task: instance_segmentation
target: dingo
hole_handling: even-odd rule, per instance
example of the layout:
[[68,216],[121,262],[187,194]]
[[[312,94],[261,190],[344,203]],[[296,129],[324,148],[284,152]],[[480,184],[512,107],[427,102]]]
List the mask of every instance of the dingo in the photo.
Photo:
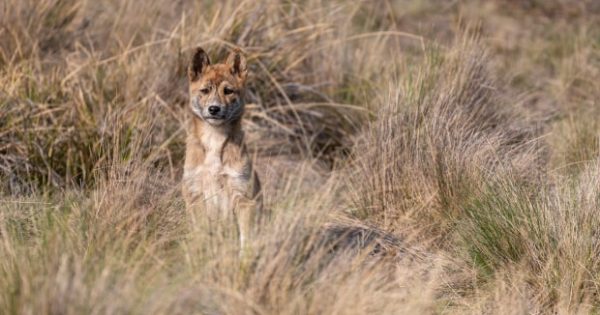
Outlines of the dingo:
[[236,219],[241,247],[259,222],[262,210],[262,198],[260,194],[260,184],[245,146],[241,122],[244,111],[244,90],[248,71],[245,57],[237,50],[230,53],[225,63],[211,65],[208,56],[202,48],[196,48],[188,68],[189,91],[192,120],[187,129],[186,153],[183,180],[183,193],[188,209],[195,203],[200,202],[205,206],[207,216],[212,220],[216,219],[227,220],[231,217]]

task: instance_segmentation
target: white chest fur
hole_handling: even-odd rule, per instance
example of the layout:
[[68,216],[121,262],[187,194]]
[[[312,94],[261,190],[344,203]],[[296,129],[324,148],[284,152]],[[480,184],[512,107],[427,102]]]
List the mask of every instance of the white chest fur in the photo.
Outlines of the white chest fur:
[[226,134],[208,129],[202,135],[200,140],[204,149],[204,158],[203,162],[197,165],[187,166],[184,171],[184,183],[191,195],[203,200],[207,206],[215,207],[224,210],[230,208],[232,198],[235,193],[245,188],[249,181],[245,169],[241,170],[237,170],[223,164],[223,147],[227,139]]
[[203,145],[205,149],[205,157],[204,162],[199,166],[204,168],[207,173],[213,176],[218,176],[221,172],[223,167],[222,160],[222,151],[224,143],[227,139],[225,135],[221,133],[212,131],[212,129],[210,129],[202,135],[201,140]]

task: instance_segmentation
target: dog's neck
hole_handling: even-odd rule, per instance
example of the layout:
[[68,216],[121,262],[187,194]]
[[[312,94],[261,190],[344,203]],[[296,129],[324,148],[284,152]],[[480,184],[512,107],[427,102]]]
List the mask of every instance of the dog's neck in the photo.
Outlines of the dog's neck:
[[239,119],[235,121],[218,126],[211,125],[205,121],[196,117],[194,117],[192,122],[189,136],[193,137],[195,144],[201,146],[205,153],[212,152],[221,152],[226,144],[230,144],[234,145],[238,144],[241,133],[241,120]]

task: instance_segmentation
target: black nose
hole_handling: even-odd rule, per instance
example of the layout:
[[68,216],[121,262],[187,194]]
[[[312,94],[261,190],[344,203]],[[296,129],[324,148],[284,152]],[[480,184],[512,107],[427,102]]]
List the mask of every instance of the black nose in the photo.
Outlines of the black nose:
[[220,107],[218,106],[209,106],[208,108],[208,112],[212,115],[216,115],[220,111]]

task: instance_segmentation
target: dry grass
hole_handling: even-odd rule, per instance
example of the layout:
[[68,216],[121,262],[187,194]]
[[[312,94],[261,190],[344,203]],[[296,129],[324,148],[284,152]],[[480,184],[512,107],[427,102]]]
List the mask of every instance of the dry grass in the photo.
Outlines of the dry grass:
[[[551,0],[511,1],[322,1],[165,1],[3,0],[0,5],[0,314],[537,314],[589,314],[600,310],[600,245],[598,239],[600,211],[600,7],[596,1]],[[192,225],[179,192],[187,98],[184,71],[190,49],[200,45],[214,58],[237,46],[248,54],[251,73],[245,130],[265,187],[265,198],[274,216],[241,257],[234,229],[228,221],[216,226]]]
[[350,177],[356,179],[354,197],[359,218],[368,219],[379,218],[387,228],[397,227],[399,219],[407,217],[416,220],[416,224],[435,224],[441,216],[456,220],[463,202],[474,188],[485,182],[509,172],[518,173],[520,181],[534,181],[540,178],[540,169],[544,168],[544,153],[539,142],[539,130],[516,115],[510,104],[500,98],[495,84],[490,78],[486,55],[473,39],[464,36],[448,51],[433,51],[424,57],[423,66],[414,70],[417,74],[415,78],[409,77],[382,90],[377,121],[369,125],[356,144],[357,173]]

